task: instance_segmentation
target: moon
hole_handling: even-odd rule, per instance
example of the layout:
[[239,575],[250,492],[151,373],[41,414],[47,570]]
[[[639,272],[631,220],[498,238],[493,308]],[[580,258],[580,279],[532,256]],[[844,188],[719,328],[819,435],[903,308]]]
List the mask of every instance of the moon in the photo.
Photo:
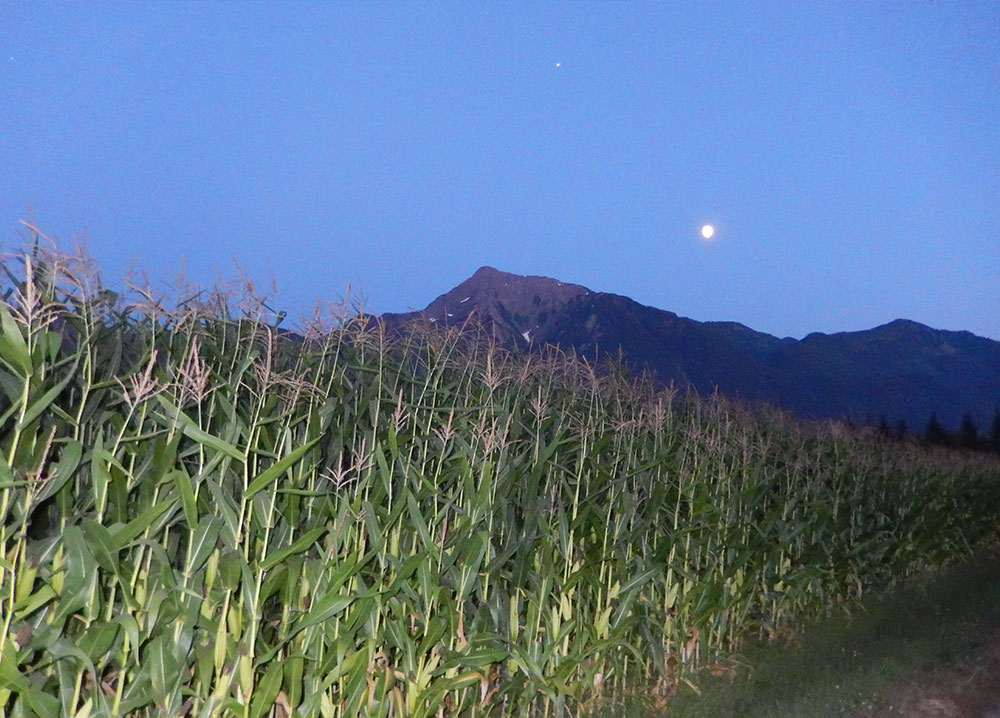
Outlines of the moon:
[[701,229],[701,235],[703,239],[708,240],[712,238],[715,232],[715,228],[709,224],[705,224]]

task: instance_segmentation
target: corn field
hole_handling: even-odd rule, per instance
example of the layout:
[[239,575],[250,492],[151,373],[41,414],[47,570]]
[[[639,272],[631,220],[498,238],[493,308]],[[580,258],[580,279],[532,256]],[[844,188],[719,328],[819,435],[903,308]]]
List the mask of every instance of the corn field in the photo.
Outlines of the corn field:
[[88,257],[46,249],[38,243],[4,262],[10,285],[0,315],[0,716],[557,716],[582,714],[610,697],[635,693],[663,703],[699,664],[733,649],[747,636],[778,636],[793,622],[967,554],[998,534],[1000,467],[995,459],[922,449],[833,424],[799,424],[779,412],[687,395],[561,354],[512,354],[494,345],[487,330],[421,328],[393,337],[363,313],[338,310],[316,316],[300,337],[278,332],[265,304],[251,293],[194,293],[171,304],[135,284],[124,297],[103,288]]

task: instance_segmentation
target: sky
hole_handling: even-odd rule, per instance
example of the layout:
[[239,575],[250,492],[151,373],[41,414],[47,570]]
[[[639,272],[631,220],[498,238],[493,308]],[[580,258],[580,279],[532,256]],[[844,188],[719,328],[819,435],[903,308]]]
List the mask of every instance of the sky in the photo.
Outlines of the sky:
[[[108,287],[121,288],[130,268],[147,271],[154,287],[167,290],[182,266],[190,281],[206,285],[237,278],[237,263],[273,306],[298,317],[319,300],[361,302],[371,312],[418,310],[486,265],[509,272],[547,276],[617,294],[698,320],[731,320],[781,337],[866,329],[900,318],[1000,339],[1000,5],[996,2],[402,2],[200,2],[54,3],[5,0],[0,12],[0,250],[23,245],[25,218],[67,246],[84,237]],[[709,242],[700,233],[706,223],[716,228]]]

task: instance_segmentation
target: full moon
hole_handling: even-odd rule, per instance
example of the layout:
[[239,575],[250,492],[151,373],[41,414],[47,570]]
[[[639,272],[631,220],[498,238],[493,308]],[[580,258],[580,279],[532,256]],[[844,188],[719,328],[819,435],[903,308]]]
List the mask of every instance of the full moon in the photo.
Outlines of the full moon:
[[712,238],[715,232],[714,226],[710,225],[704,225],[701,229],[701,235],[703,239],[707,240]]

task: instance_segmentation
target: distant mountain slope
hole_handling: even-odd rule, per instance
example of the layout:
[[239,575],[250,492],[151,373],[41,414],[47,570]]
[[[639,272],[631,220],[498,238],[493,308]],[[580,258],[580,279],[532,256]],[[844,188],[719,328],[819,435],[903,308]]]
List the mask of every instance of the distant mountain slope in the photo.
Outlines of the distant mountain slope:
[[434,300],[423,311],[400,314],[383,314],[380,318],[393,328],[420,316],[428,321],[450,325],[460,325],[474,315],[488,326],[492,326],[497,337],[510,346],[526,346],[542,341],[565,311],[567,304],[574,298],[592,293],[584,287],[538,276],[523,276],[502,272],[490,267],[482,267],[470,278]]
[[795,344],[774,366],[784,375],[783,392],[778,402],[794,410],[823,415],[849,415],[862,420],[867,416],[884,414],[893,419],[903,418],[915,429],[922,429],[933,412],[948,426],[957,427],[964,412],[970,411],[980,427],[985,428],[996,409],[1000,407],[1000,343],[965,332],[938,330],[912,321],[900,319],[869,330],[831,334],[811,334]]
[[801,340],[781,339],[734,322],[700,322],[638,303],[622,295],[594,292],[582,286],[538,276],[519,276],[484,266],[466,281],[434,300],[421,312],[381,315],[388,327],[398,327],[418,317],[445,325],[457,325],[473,316],[491,328],[503,344],[528,350],[552,343],[587,357],[617,355],[620,348],[632,368],[648,368],[662,381],[694,386],[700,392],[718,391],[750,401],[764,401],[793,410],[806,417],[848,417],[859,422],[876,421],[883,415],[891,422],[906,421],[912,430],[922,430],[933,412],[947,426],[955,427],[967,410],[983,429],[1000,405],[1000,342],[961,332],[938,330],[903,319],[870,330],[829,334],[813,333]]

